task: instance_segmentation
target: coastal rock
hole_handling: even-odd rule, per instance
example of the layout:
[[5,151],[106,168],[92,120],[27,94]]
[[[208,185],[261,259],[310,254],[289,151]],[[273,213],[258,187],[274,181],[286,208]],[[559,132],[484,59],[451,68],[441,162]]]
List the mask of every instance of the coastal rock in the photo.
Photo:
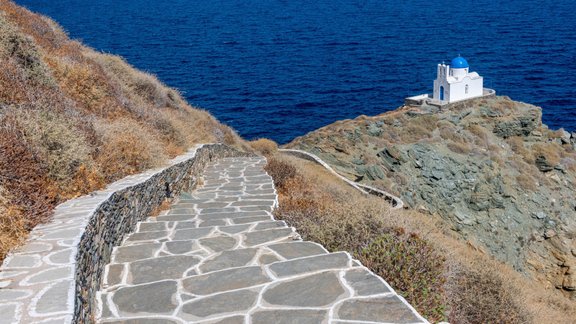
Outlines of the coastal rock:
[[394,171],[395,167],[405,162],[406,162],[406,158],[403,152],[394,147],[388,147],[376,154],[381,159],[383,163],[389,170]]
[[503,138],[507,138],[513,136],[528,136],[536,128],[537,124],[536,119],[532,116],[522,116],[515,120],[505,121],[500,121],[495,124],[493,132],[498,136]]
[[377,165],[370,165],[368,166],[357,166],[356,169],[357,173],[364,175],[370,180],[384,179],[385,178],[385,174],[381,167]]
[[571,134],[565,130],[563,129],[561,129],[560,132],[561,132],[560,137],[562,144],[566,144],[570,143],[571,138]]
[[[576,196],[576,174],[572,165],[576,165],[576,154],[569,145],[556,145],[557,141],[569,140],[576,150],[575,134],[562,134],[563,140],[541,123],[541,109],[535,106],[513,101],[506,97],[475,99],[453,104],[432,113],[424,108],[410,114],[402,109],[373,117],[366,117],[340,122],[334,127],[330,125],[323,128],[321,136],[313,132],[290,143],[288,147],[313,151],[344,173],[359,175],[356,180],[362,183],[398,193],[406,205],[427,214],[437,214],[463,238],[478,241],[482,249],[521,272],[532,275],[544,281],[551,280],[558,267],[554,254],[576,254],[576,246],[562,238],[576,236],[576,218],[572,217],[576,210],[573,201]],[[321,152],[334,152],[334,142],[346,153],[326,154]],[[360,156],[367,164],[357,165],[350,161]],[[377,137],[370,135],[376,133],[376,124],[379,130]],[[354,134],[354,140],[345,134]],[[370,124],[366,124],[366,118],[370,118]]]
[[382,132],[381,128],[375,123],[372,123],[367,126],[367,133],[371,136],[380,136]]
[[541,172],[548,172],[553,170],[554,169],[554,165],[552,165],[544,155],[538,155],[535,160],[535,164]]
[[545,231],[544,236],[547,239],[551,238],[555,236],[556,236],[556,232],[554,230],[550,229],[549,229]]

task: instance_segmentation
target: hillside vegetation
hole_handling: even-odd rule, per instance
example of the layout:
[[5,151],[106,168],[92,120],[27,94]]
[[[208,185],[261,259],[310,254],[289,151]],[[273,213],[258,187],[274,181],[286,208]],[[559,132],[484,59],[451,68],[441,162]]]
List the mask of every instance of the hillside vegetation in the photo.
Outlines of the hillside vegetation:
[[391,210],[387,202],[380,198],[361,194],[314,163],[273,152],[273,145],[264,146],[261,142],[258,150],[269,152],[267,170],[272,176],[280,196],[279,207],[275,212],[275,217],[286,221],[297,229],[304,239],[321,243],[331,251],[348,251],[373,271],[381,276],[402,296],[431,322],[447,320],[451,323],[571,323],[576,316],[576,306],[560,295],[544,289],[542,285],[533,282],[506,265],[493,259],[472,242],[459,239],[442,218],[413,210]]
[[23,240],[30,229],[49,218],[51,211],[59,202],[90,192],[127,175],[160,165],[169,158],[184,152],[195,143],[218,142],[240,147],[244,145],[240,138],[229,128],[221,124],[207,112],[189,106],[176,90],[166,87],[153,76],[135,69],[118,56],[99,53],[68,37],[61,27],[48,18],[33,13],[6,0],[0,0],[0,261],[7,252]]
[[407,207],[432,217],[439,217],[453,236],[471,244],[481,251],[508,265],[512,269],[539,283],[538,287],[563,296],[573,304],[576,300],[576,190],[576,134],[562,130],[551,130],[541,122],[541,108],[512,100],[507,97],[487,97],[453,104],[442,109],[432,106],[413,107],[405,106],[394,111],[371,117],[361,116],[353,120],[340,121],[296,139],[286,147],[302,149],[318,155],[340,173],[355,181],[371,185],[393,193],[402,198]]

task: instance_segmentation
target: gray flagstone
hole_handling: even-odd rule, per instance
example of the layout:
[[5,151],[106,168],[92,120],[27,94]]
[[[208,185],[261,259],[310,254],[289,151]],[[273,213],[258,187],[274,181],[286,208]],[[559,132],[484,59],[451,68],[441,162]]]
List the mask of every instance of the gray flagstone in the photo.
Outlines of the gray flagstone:
[[[225,158],[210,164],[203,174],[203,186],[190,193],[182,194],[167,213],[139,223],[135,232],[113,251],[112,262],[106,267],[101,291],[98,295],[98,307],[97,322],[104,323],[229,323],[235,324],[294,323],[428,323],[405,300],[397,295],[382,278],[375,275],[345,252],[330,253],[319,244],[302,241],[298,234],[284,222],[274,220],[272,213],[278,202],[272,179],[264,172],[265,158]],[[12,261],[23,267],[33,266],[37,260],[23,258]],[[12,292],[14,298],[26,292]],[[63,231],[60,236],[65,239],[69,234]],[[57,303],[45,305],[58,309]]]

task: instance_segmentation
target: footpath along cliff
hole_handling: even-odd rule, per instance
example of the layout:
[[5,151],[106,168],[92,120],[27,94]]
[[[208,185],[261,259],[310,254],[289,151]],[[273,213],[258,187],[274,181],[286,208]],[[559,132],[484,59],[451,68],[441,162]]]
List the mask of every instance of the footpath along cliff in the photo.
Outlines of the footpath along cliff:
[[431,214],[438,214],[458,236],[516,269],[544,283],[547,287],[560,289],[568,298],[576,299],[576,166],[576,134],[561,130],[551,130],[541,122],[541,108],[512,100],[507,97],[491,97],[470,100],[441,108],[430,106],[414,107],[408,106],[374,117],[361,116],[353,120],[340,121],[298,138],[288,144],[288,148],[302,149],[318,155],[338,172],[352,180],[387,190],[401,197],[407,207]]

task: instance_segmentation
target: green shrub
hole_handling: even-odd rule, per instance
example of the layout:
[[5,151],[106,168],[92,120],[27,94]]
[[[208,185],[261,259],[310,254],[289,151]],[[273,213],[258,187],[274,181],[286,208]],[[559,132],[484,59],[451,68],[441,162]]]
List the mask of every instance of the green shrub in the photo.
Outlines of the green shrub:
[[358,253],[359,260],[376,273],[386,279],[389,283],[430,321],[444,320],[445,305],[443,295],[443,285],[445,281],[443,273],[445,269],[444,265],[445,259],[427,242],[414,233],[407,234],[401,229],[394,229],[388,233],[382,234]]

